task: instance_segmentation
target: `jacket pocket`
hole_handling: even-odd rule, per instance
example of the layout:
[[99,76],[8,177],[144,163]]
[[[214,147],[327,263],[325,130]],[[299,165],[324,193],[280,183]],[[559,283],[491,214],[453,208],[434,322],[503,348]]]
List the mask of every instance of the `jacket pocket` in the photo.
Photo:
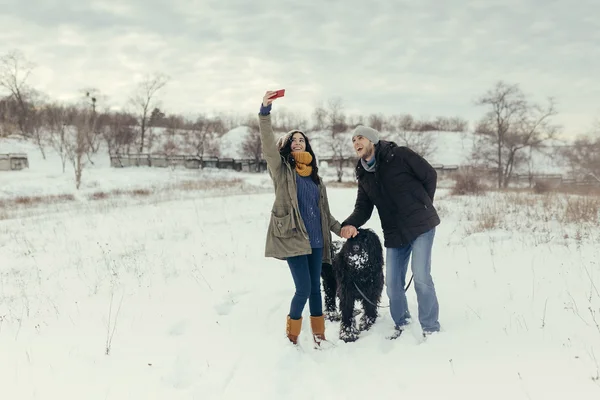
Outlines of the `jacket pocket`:
[[281,217],[279,217],[273,214],[272,217],[273,234],[277,237],[284,238],[288,238],[293,236],[292,215],[289,213]]
[[428,209],[429,208],[428,203],[425,199],[429,197],[428,196],[424,191],[422,193],[420,190],[417,192],[413,192],[413,197],[416,202],[421,205],[424,209]]

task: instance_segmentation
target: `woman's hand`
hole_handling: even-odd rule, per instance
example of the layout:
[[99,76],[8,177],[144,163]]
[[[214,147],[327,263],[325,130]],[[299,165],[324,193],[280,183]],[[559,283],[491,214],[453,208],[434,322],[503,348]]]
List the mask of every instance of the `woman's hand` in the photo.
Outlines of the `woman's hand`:
[[274,95],[277,92],[273,91],[267,91],[264,95],[262,104],[266,107],[274,101],[276,99],[270,99],[270,97]]

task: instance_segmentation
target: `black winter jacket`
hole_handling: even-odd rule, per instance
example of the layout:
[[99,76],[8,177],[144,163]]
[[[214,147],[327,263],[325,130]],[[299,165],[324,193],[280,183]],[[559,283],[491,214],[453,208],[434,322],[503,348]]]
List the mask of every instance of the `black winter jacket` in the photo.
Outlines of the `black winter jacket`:
[[384,235],[384,246],[389,248],[404,246],[411,243],[416,237],[430,230],[440,224],[440,219],[433,204],[437,183],[437,174],[434,168],[422,157],[408,147],[400,146],[393,142],[380,140],[375,147],[376,167],[376,172],[367,172],[359,159],[356,169],[356,174],[358,181],[358,191],[354,211],[342,224],[360,227],[370,219],[374,206],[377,207]]

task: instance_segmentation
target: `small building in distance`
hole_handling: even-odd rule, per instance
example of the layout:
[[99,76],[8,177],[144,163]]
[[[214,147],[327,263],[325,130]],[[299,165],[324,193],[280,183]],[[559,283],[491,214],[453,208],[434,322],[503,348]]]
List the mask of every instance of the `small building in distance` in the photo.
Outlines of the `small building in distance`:
[[29,166],[27,154],[21,153],[11,153],[7,154],[0,154],[0,171],[8,171],[21,170],[25,168],[29,168]]

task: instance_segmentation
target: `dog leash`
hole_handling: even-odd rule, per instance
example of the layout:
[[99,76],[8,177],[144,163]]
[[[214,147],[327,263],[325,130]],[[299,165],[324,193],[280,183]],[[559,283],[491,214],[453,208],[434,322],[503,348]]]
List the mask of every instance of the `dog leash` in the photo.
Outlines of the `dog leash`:
[[[364,299],[372,305],[379,308],[386,308],[390,307],[389,305],[385,306],[381,306],[374,303],[366,297],[366,296],[360,289],[354,281],[353,283],[355,287]],[[414,275],[412,275],[410,279],[408,284],[404,290],[406,292],[410,286],[411,283],[413,279]]]

